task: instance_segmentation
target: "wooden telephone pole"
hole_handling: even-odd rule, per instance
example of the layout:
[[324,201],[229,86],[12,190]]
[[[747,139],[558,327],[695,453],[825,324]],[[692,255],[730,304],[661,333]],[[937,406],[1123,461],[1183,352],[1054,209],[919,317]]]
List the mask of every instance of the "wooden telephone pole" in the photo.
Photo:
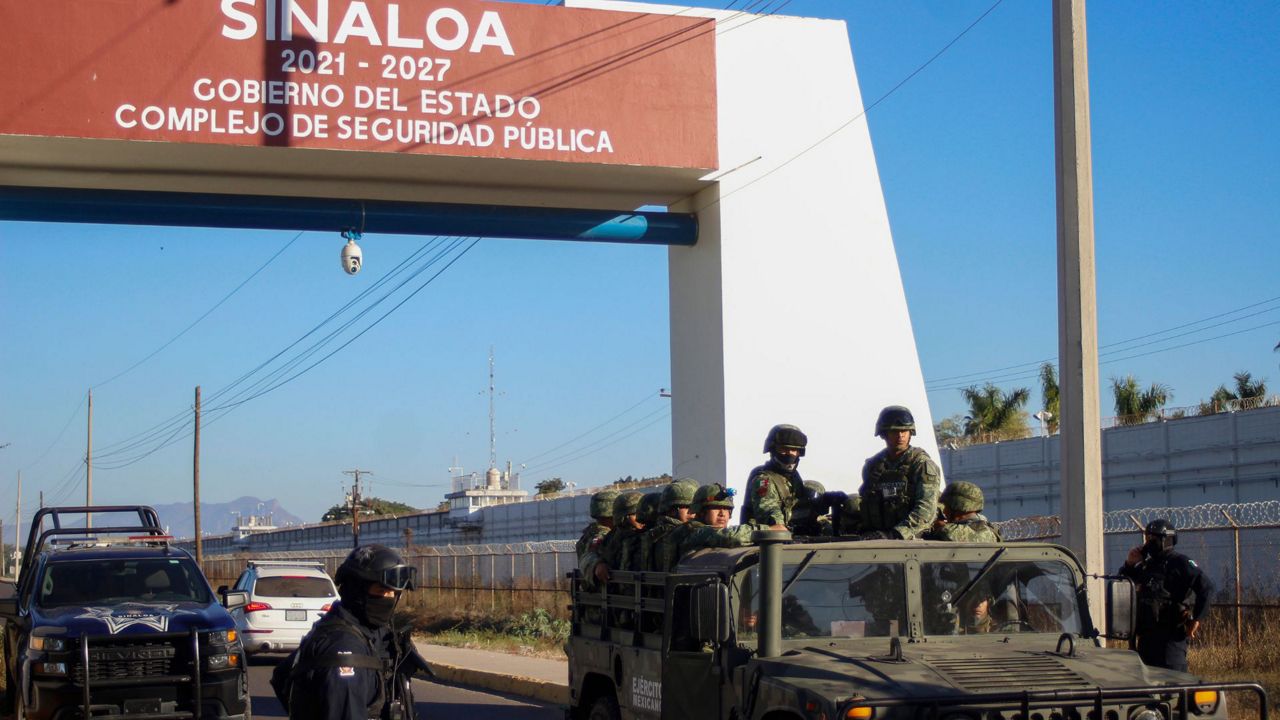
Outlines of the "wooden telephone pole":
[[[92,506],[92,480],[93,476],[92,471],[92,449],[93,406],[92,391],[90,388],[88,395],[87,432],[86,467],[86,506]],[[92,528],[92,512],[86,512],[86,528]]]
[[361,493],[361,474],[371,475],[372,472],[358,469],[353,470],[343,471],[345,474],[353,476],[354,480],[350,497],[352,525],[353,548],[359,546],[359,515],[362,504]]
[[203,551],[200,502],[200,439],[201,417],[201,387],[196,385],[195,392],[194,420],[193,463],[193,484],[195,551],[197,565],[203,569]]

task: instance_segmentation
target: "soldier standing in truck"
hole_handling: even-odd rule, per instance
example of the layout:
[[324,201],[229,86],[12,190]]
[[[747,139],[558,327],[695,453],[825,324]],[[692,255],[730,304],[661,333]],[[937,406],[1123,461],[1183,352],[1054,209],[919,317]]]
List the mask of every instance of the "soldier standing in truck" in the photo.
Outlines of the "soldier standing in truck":
[[941,479],[940,469],[924,450],[910,445],[911,437],[916,434],[914,418],[910,410],[902,406],[889,406],[882,410],[876,422],[875,434],[884,440],[887,448],[866,461],[863,470],[863,483],[861,488],[860,525],[862,539],[911,539],[919,537],[931,527],[935,519]]
[[778,424],[769,430],[762,450],[771,456],[766,463],[752,470],[746,486],[746,499],[742,508],[740,520],[743,525],[753,523],[766,526],[775,525],[790,525],[793,510],[799,498],[807,494],[797,465],[806,452],[807,437],[796,425]]

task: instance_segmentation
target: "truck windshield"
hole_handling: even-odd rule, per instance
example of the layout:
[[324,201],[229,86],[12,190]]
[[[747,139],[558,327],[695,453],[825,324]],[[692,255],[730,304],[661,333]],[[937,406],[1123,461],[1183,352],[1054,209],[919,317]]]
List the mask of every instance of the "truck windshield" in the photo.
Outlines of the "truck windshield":
[[1083,623],[1078,608],[1074,575],[1062,561],[1000,561],[958,600],[958,595],[982,569],[983,562],[954,562],[922,563],[921,572],[925,634],[943,635],[1021,632],[1065,633],[1079,634]]
[[[782,627],[782,639],[797,639],[817,637],[891,637],[905,633],[907,610],[904,566],[899,563],[813,563],[804,568],[802,573],[791,582],[801,565],[786,563],[783,570]],[[750,633],[754,631],[759,610],[759,596],[751,589],[759,587],[757,567],[744,581],[742,591],[751,611],[740,626]]]
[[189,560],[170,558],[147,558],[124,560],[78,560],[56,561],[48,564],[42,577],[36,603],[41,607],[100,605],[128,602],[177,602],[192,601],[204,604],[211,602],[211,594],[197,567]]

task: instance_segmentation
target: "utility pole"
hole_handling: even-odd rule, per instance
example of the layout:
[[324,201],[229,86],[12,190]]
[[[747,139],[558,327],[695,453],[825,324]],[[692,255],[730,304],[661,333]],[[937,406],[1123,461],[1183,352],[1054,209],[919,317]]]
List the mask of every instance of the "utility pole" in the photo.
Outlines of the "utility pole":
[[200,439],[201,417],[201,387],[196,385],[195,392],[194,417],[193,464],[194,523],[195,543],[195,552],[197,565],[203,569],[203,551],[200,502]]
[[[15,561],[15,577],[16,573],[18,550],[21,545],[21,539],[20,534],[22,522],[22,480],[20,469],[17,474],[17,495],[14,536],[15,537],[13,550]],[[2,539],[0,541],[0,548],[3,544]],[[4,536],[0,533],[0,539]]]
[[343,473],[354,477],[353,487],[350,496],[352,524],[353,548],[359,546],[359,514],[361,506],[360,479],[362,474],[371,475],[373,474],[369,471],[357,469],[343,471]]
[[[92,506],[92,444],[93,416],[93,405],[92,392],[91,388],[88,392],[87,433],[86,468],[86,506]],[[86,528],[92,528],[92,512],[86,512]]]
[[[1054,0],[1052,7],[1058,228],[1057,233],[1060,383],[1060,433],[1061,521],[1063,543],[1082,560],[1087,574],[1103,575],[1103,515],[1099,396],[1090,119],[1088,83],[1085,0]],[[1101,593],[1090,590],[1090,613],[1105,633]]]
[[490,459],[489,468],[496,468],[496,442],[495,387],[494,358],[494,349],[491,345],[489,356],[489,399]]

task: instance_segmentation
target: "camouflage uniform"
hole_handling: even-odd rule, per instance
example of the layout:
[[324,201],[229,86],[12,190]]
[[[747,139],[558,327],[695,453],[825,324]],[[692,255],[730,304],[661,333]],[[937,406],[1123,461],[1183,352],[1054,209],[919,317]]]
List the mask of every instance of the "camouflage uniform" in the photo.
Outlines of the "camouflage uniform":
[[863,483],[860,490],[861,502],[860,518],[862,531],[879,531],[891,533],[903,539],[911,539],[919,536],[929,529],[935,520],[940,481],[940,470],[925,450],[915,447],[910,447],[895,459],[887,448],[868,460],[863,468]]
[[743,524],[752,522],[766,526],[778,524],[790,526],[794,509],[799,498],[805,496],[806,492],[803,481],[798,472],[783,474],[771,461],[752,470],[745,491],[746,499],[740,513],[740,520]]
[[633,570],[638,559],[640,531],[631,526],[626,517],[632,515],[638,515],[643,496],[641,492],[631,491],[619,495],[615,501],[613,510],[615,529],[604,542],[601,557],[608,567],[615,570]]
[[940,522],[923,535],[924,539],[963,542],[1001,542],[998,530],[980,513],[984,506],[984,497],[980,488],[971,482],[958,481],[949,484],[941,494],[939,504],[944,513],[950,513],[952,517],[965,516],[961,519]]
[[925,533],[924,539],[960,542],[988,542],[992,543],[1001,542],[1001,538],[997,529],[982,514],[978,514],[965,520],[947,522]]
[[[752,470],[746,486],[744,503],[740,515],[740,523],[752,523],[765,526],[791,524],[793,510],[798,500],[808,496],[802,479],[795,466],[805,453],[808,438],[793,425],[776,425],[769,432],[766,438],[763,451],[771,455],[769,462]],[[798,451],[798,456],[791,457],[780,454],[779,449],[792,449]]]
[[[665,538],[684,524],[669,514],[674,508],[691,505],[697,489],[697,483],[689,479],[680,479],[674,481],[662,490],[659,507],[660,516],[652,527],[648,527],[642,538],[640,561],[640,570],[663,572],[674,563],[674,558],[666,556],[674,553],[676,545],[664,544]],[[660,555],[658,550],[665,554]]]
[[599,547],[609,533],[609,529],[599,523],[600,518],[613,518],[613,501],[617,500],[618,492],[611,489],[604,489],[591,497],[591,516],[595,521],[582,530],[582,537],[578,538],[573,550],[577,550],[577,562],[581,565],[586,553]]
[[[751,544],[754,533],[760,528],[754,523],[745,523],[734,527],[718,528],[699,522],[695,528],[692,522],[685,526],[688,530],[678,534],[677,560],[685,555],[698,549],[712,547],[738,547]],[[705,508],[718,507],[733,509],[733,493],[716,482],[699,488],[692,507],[700,515]]]

